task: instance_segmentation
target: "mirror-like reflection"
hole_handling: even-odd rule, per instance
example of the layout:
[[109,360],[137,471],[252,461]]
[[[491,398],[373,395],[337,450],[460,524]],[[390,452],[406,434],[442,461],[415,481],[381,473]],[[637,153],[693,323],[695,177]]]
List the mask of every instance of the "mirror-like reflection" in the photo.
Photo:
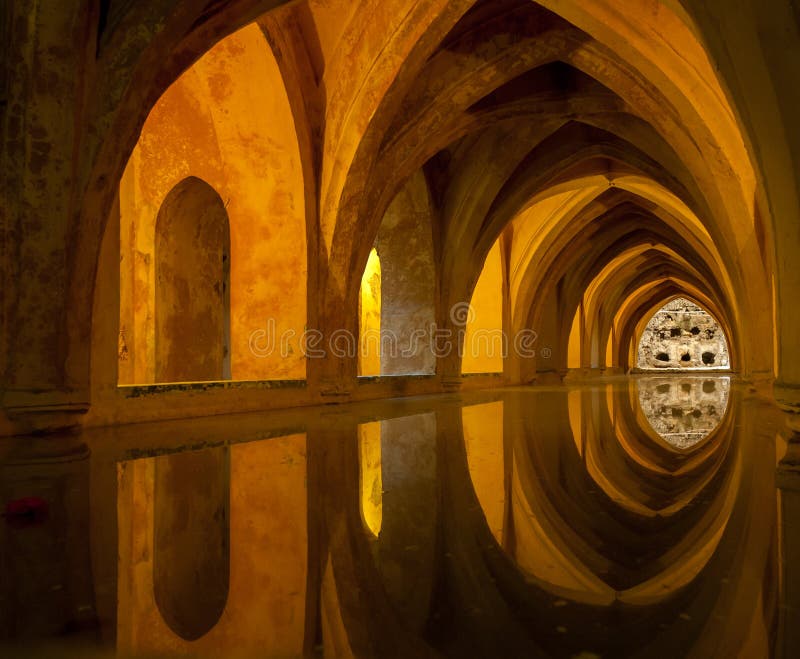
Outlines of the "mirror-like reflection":
[[253,415],[97,431],[59,441],[26,438],[4,448],[1,483],[5,509],[0,550],[4,576],[0,602],[0,653],[4,656],[71,656],[302,657],[781,657],[798,590],[792,582],[793,497],[779,497],[774,476],[780,415],[766,402],[723,377],[669,378],[660,376],[574,387],[524,388],[435,397]]
[[637,381],[638,399],[647,420],[657,434],[674,447],[681,449],[687,449],[698,443],[719,426],[727,410],[730,382],[729,378],[662,377],[641,379]]

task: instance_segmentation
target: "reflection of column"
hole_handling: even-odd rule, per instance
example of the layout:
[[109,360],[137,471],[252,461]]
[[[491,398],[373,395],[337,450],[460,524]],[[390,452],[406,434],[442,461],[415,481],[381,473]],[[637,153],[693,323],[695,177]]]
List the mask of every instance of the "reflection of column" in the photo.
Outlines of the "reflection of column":
[[[314,466],[310,474],[310,482],[318,496],[311,514],[319,521],[322,553],[312,547],[312,562],[318,562],[322,576],[319,595],[322,636],[325,656],[390,657],[434,657],[433,652],[417,634],[410,634],[407,618],[400,615],[397,597],[374,560],[375,549],[365,529],[361,511],[361,489],[359,481],[359,456],[358,433],[355,422],[351,426],[345,419],[333,419],[322,428],[313,430],[309,438],[309,464]],[[415,530],[406,528],[407,536],[397,539],[403,542],[403,549],[416,540]]]
[[[777,480],[780,496],[779,522],[781,530],[781,568],[782,584],[781,619],[777,657],[789,659],[800,656],[800,525],[798,521],[800,517],[800,431],[793,429],[789,436],[789,441],[785,455],[778,465]],[[800,419],[791,420],[797,425]]]
[[435,418],[433,413],[381,421],[381,465],[383,487],[382,524],[377,546],[377,564],[390,597],[405,621],[415,630],[421,631],[427,620],[432,595],[434,576],[434,555],[436,543],[436,459]]
[[230,461],[227,447],[158,457],[155,461],[153,574],[155,600],[164,619],[176,634],[187,640],[197,639],[214,626],[224,609],[228,594],[229,578],[229,525]]
[[[0,581],[0,643],[6,639],[39,638],[76,631],[95,624],[95,617],[89,541],[89,452],[85,445],[65,445],[65,439],[49,438],[45,453],[36,441],[26,440],[24,453],[5,460],[0,467],[0,501],[6,515],[0,519]],[[59,447],[52,453],[51,446]]]

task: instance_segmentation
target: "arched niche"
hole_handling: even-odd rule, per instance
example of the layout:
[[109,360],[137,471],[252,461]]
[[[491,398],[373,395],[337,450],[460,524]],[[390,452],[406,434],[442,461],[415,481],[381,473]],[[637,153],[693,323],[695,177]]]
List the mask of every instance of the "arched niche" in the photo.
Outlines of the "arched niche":
[[155,234],[155,376],[157,382],[220,380],[230,378],[230,232],[228,217],[223,201],[212,187],[196,177],[188,177],[175,186],[165,199],[157,216]]
[[362,278],[359,296],[359,335],[358,376],[377,376],[381,374],[382,357],[381,352],[381,325],[382,273],[381,262],[377,249],[373,248],[370,253]]

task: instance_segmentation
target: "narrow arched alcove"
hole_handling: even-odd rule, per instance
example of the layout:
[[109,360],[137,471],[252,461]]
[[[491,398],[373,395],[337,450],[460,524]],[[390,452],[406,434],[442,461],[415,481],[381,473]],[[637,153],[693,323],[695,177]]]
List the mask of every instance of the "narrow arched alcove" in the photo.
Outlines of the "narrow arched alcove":
[[157,217],[155,235],[155,376],[157,382],[220,380],[230,378],[230,232],[227,213],[221,198],[211,186],[196,177],[190,177],[178,184],[167,196]]
[[381,302],[382,274],[381,261],[376,248],[372,248],[362,278],[359,296],[359,329],[358,372],[359,376],[377,376],[381,374],[382,359],[381,338],[381,319],[382,311]]
[[664,370],[677,369],[689,371],[698,370],[729,370],[731,364],[728,339],[722,326],[710,313],[697,304],[684,297],[676,297],[666,303],[653,314],[642,331],[638,341],[637,368],[641,370]]

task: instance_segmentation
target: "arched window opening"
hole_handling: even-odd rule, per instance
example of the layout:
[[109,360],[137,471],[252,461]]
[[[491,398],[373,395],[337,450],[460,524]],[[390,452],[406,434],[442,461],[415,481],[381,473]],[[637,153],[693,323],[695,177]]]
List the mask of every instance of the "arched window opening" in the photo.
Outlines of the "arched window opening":
[[725,370],[730,368],[728,341],[722,328],[714,317],[698,305],[685,298],[675,298],[658,310],[649,321],[642,333],[638,346],[638,368],[644,370],[667,370],[671,369],[690,370],[714,369]]

